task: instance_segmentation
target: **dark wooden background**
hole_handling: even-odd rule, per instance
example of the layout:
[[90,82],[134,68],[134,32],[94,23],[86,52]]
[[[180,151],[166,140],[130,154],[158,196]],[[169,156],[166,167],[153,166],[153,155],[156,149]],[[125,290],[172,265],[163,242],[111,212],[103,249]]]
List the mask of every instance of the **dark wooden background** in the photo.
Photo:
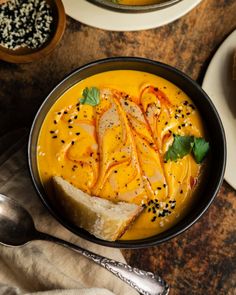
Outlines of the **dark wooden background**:
[[[42,60],[30,64],[18,65],[0,62],[0,136],[18,127],[30,126],[37,109],[51,89],[66,75],[78,67],[86,63],[97,59],[114,56],[140,56],[164,62],[176,67],[189,75],[194,79],[201,83],[211,58],[221,43],[236,27],[236,0],[203,0],[201,4],[191,12],[179,20],[160,28],[138,32],[109,32],[89,27],[81,24],[68,17],[66,31],[60,44],[52,54]],[[231,295],[236,294],[236,193],[225,181],[216,199],[203,218],[182,235],[160,246],[138,250],[124,250],[124,254],[130,264],[147,270],[159,272],[171,285],[171,295],[207,295]]]

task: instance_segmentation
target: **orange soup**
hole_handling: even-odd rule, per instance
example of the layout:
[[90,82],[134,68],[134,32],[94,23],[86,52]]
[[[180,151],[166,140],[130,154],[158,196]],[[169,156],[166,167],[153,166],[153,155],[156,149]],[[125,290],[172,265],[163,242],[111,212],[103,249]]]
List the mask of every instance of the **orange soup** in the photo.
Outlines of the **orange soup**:
[[[194,199],[194,192],[201,173],[202,164],[197,163],[192,152],[185,151],[184,157],[179,157],[179,140],[183,140],[204,137],[204,133],[202,121],[198,111],[189,97],[179,88],[163,78],[144,72],[128,70],[117,70],[97,74],[81,81],[69,89],[57,100],[48,113],[41,128],[38,141],[37,158],[39,172],[43,186],[55,175],[61,176],[75,186],[91,195],[107,199],[116,202],[121,201],[135,203],[144,207],[143,212],[120,239],[127,240],[146,238],[162,232],[176,224],[186,214]],[[90,90],[96,92],[100,99],[97,103],[92,100],[85,104],[85,93],[90,100]],[[194,143],[188,143],[190,151]],[[182,141],[183,147],[186,148],[186,142]]]
[[147,5],[161,3],[166,1],[160,0],[117,0],[113,1],[111,0],[111,2],[119,4],[128,5],[134,5],[132,6],[139,5]]

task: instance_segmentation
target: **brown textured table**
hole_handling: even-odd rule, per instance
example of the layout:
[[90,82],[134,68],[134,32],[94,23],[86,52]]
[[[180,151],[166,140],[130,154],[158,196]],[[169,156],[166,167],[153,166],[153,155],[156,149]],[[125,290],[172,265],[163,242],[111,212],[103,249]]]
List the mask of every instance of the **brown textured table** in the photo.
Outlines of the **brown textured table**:
[[[236,28],[236,0],[203,0],[199,6],[181,19],[163,27],[151,30],[138,32],[108,32],[82,25],[68,17],[66,32],[60,44],[52,54],[43,60],[31,64],[17,65],[0,62],[0,136],[17,127],[30,126],[36,110],[49,92],[64,76],[83,64],[101,58],[115,56],[142,56],[167,63],[180,69],[201,83],[206,68],[212,56],[220,44],[231,31]],[[216,199],[203,218],[182,235],[160,246],[138,250],[125,250],[124,254],[131,265],[152,271],[158,271],[169,283],[171,287],[170,295],[189,295],[193,294],[202,295],[231,295],[236,294],[236,193],[225,181]]]

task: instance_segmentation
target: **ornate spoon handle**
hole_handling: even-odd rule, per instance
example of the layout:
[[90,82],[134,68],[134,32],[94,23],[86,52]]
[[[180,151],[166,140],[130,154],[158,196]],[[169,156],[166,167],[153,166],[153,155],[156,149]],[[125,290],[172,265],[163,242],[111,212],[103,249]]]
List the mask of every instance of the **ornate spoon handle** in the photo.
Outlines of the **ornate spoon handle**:
[[111,272],[116,276],[128,284],[135,289],[141,294],[146,295],[167,295],[169,292],[169,288],[165,281],[161,279],[158,275],[135,268],[123,263],[107,258],[84,249],[78,246],[53,236],[40,232],[36,232],[35,239],[39,239],[48,241],[55,242],[68,248],[70,248],[86,257]]

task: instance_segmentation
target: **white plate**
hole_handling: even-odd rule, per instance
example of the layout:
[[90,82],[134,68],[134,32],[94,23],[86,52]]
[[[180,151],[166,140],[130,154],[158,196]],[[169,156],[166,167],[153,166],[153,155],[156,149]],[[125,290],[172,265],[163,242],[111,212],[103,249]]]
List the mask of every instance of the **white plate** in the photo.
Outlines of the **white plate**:
[[112,11],[102,8],[90,3],[85,0],[63,0],[66,12],[70,16],[76,20],[88,25],[102,29],[106,30],[119,31],[132,31],[149,29],[158,27],[169,23],[181,17],[187,13],[191,10],[201,2],[201,0],[184,0],[172,6],[159,11],[143,13],[123,13]]
[[225,129],[227,145],[227,160],[226,167],[225,180],[236,190],[236,81],[232,81],[232,77],[233,55],[236,50],[236,29],[223,43],[218,50],[214,56],[207,70],[203,83],[203,88],[208,94],[212,100],[216,107],[222,120]]

